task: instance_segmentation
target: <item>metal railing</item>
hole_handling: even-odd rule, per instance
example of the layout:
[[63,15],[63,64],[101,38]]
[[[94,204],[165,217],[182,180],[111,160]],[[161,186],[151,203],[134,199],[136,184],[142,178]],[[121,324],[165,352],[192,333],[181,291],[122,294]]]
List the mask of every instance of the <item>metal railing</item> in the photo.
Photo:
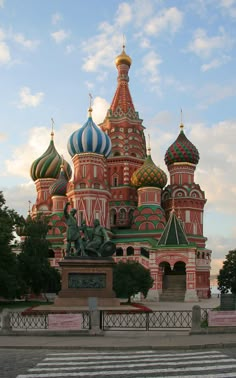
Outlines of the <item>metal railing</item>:
[[104,330],[123,330],[121,329],[130,330],[145,330],[145,331],[162,329],[190,329],[192,324],[192,310],[180,311],[173,311],[164,311],[142,312],[132,313],[134,312],[123,312],[117,313],[109,311],[102,311],[102,323],[101,328]]
[[[101,329],[105,331],[106,330],[143,330],[147,331],[160,330],[184,330],[191,329],[192,325],[192,310],[170,310],[166,311],[162,310],[163,311],[141,312],[128,312],[106,311],[101,311]],[[201,309],[201,322],[207,321],[208,317],[208,311],[211,309]]]
[[[18,330],[38,330],[49,329],[49,323],[48,312],[37,314],[33,313],[34,314],[26,314],[21,312],[17,312],[13,311],[15,312],[9,312],[10,325],[11,329]],[[82,316],[81,329],[85,330],[90,328],[90,316],[88,311],[79,312]]]
[[[100,314],[100,329],[104,331],[109,330],[127,330],[125,331],[134,330],[146,331],[165,330],[190,330],[192,326],[192,310],[165,310],[145,312],[141,311],[132,311],[102,310],[97,312]],[[9,329],[14,330],[50,330],[48,313],[41,312],[38,314],[33,313],[29,314],[22,312],[13,312],[9,311],[7,314],[9,322]],[[81,314],[81,330],[91,330],[91,313],[88,311],[80,311],[76,314]],[[211,309],[201,309],[201,323],[207,321],[208,317],[208,311]]]

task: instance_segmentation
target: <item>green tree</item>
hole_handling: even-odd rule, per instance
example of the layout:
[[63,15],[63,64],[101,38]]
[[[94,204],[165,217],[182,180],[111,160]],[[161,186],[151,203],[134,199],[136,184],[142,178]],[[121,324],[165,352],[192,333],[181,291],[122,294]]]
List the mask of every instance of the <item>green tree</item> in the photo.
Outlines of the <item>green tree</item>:
[[224,262],[223,261],[223,266],[219,273],[218,278],[218,288],[224,295],[224,293],[228,293],[230,291],[234,294],[236,294],[236,249],[229,251]]
[[0,296],[8,299],[12,299],[20,296],[23,289],[23,283],[20,276],[17,261],[16,255],[12,251],[12,242],[14,238],[14,231],[16,226],[22,223],[23,218],[18,215],[18,213],[13,210],[8,208],[5,204],[6,202],[2,191],[0,191]]
[[45,293],[52,289],[56,291],[56,292],[60,290],[60,274],[55,268],[51,267],[48,259],[49,255],[49,242],[45,239],[49,228],[48,223],[49,219],[39,214],[36,218],[32,219],[28,216],[24,229],[25,239],[22,244],[22,251],[18,257],[21,274],[23,279],[26,284],[28,294],[32,293],[38,295],[41,293]]
[[129,260],[126,262],[119,261],[114,268],[113,277],[113,288],[117,296],[121,298],[128,298],[128,303],[132,302],[130,297],[140,292],[146,297],[149,290],[153,285],[154,280],[151,276],[150,271],[138,262]]

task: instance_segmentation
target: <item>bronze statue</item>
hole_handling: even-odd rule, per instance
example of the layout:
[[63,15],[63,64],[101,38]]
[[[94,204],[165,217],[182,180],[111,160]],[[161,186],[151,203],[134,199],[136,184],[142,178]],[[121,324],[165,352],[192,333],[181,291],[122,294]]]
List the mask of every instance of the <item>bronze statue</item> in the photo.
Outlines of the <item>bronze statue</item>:
[[71,256],[71,250],[72,242],[74,243],[75,253],[76,256],[106,257],[110,256],[114,253],[116,248],[114,243],[110,241],[107,233],[104,227],[101,226],[99,220],[97,219],[94,220],[94,226],[92,230],[88,230],[87,226],[85,221],[82,221],[80,228],[77,223],[76,214],[77,210],[73,208],[68,213],[68,207],[71,202],[67,202],[64,208],[64,215],[66,220],[67,228],[67,239],[66,256]]

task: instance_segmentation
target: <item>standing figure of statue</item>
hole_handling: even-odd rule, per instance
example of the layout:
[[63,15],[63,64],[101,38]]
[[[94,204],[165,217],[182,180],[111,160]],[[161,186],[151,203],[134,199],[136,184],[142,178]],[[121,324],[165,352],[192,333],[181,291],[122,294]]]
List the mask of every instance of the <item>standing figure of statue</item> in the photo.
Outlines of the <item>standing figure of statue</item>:
[[67,228],[67,239],[66,256],[70,256],[72,242],[74,243],[74,247],[76,252],[76,255],[80,255],[78,254],[84,255],[84,248],[82,242],[80,242],[80,230],[78,226],[76,216],[77,210],[73,208],[70,210],[70,214],[68,211],[68,207],[70,204],[70,202],[67,202],[64,208],[64,215],[66,220]]
[[85,252],[89,255],[101,256],[101,252],[100,248],[103,244],[104,243],[109,240],[109,238],[106,231],[104,227],[101,226],[99,221],[100,220],[96,219],[94,221],[94,227],[89,241],[86,243]]

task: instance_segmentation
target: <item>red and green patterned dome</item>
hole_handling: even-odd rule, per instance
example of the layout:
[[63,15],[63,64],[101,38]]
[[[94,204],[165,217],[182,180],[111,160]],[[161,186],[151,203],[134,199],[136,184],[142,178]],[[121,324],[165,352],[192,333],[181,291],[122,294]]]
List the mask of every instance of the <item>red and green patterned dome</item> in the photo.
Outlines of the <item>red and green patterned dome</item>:
[[63,161],[65,173],[69,180],[72,175],[72,171],[70,166],[68,162],[67,162],[60,156],[55,147],[53,139],[53,133],[51,133],[52,138],[48,147],[44,154],[35,160],[31,165],[30,174],[34,182],[38,179],[47,178],[54,178],[56,179],[59,175],[60,171],[60,167]]
[[166,152],[165,157],[165,162],[167,166],[171,165],[171,164],[180,162],[191,163],[196,165],[198,163],[199,159],[199,153],[197,149],[188,139],[185,135],[183,129],[183,125],[181,124],[180,129],[181,127],[181,130],[177,138],[174,143],[170,146]]
[[68,179],[64,171],[64,167],[62,163],[60,174],[58,178],[49,188],[49,193],[53,196],[65,196],[66,194],[67,189]]
[[150,155],[148,155],[145,160],[143,164],[139,169],[134,172],[131,178],[131,184],[134,186],[138,188],[143,187],[155,187],[162,188],[166,185],[167,181],[167,176],[163,170],[155,165]]

